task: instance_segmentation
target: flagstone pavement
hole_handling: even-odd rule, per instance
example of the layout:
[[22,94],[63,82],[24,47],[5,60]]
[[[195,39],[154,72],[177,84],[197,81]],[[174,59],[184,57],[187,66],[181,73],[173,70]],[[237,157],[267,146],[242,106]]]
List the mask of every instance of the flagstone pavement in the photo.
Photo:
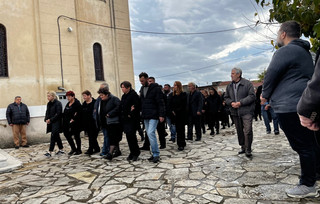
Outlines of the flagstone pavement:
[[[79,156],[57,155],[47,158],[43,155],[48,148],[49,144],[34,145],[29,148],[11,149],[5,149],[5,151],[23,162],[23,167],[12,172],[0,174],[0,203],[24,203],[28,204],[47,203],[57,204],[62,203],[74,204],[79,203],[117,203],[121,204],[152,203],[166,204],[199,203],[250,204],[320,203],[320,198],[296,199],[286,197],[285,190],[297,184],[300,171],[297,154],[291,150],[283,133],[277,135],[265,133],[265,128],[262,121],[254,121],[254,130],[253,155],[252,159],[237,154],[239,147],[237,143],[234,126],[221,131],[219,135],[212,136],[204,134],[201,141],[188,141],[184,151],[177,151],[177,145],[167,141],[167,148],[160,151],[161,160],[158,164],[150,163],[147,159],[151,154],[147,151],[143,151],[140,156],[140,160],[133,162],[129,162],[125,159],[128,155],[128,147],[124,136],[121,142],[122,156],[115,158],[110,162],[97,155],[89,156],[83,154]],[[84,136],[82,147],[84,151],[87,147],[88,139]],[[70,150],[68,144],[64,141],[65,151]],[[99,136],[100,145],[103,138]],[[142,146],[140,140],[138,145]]]

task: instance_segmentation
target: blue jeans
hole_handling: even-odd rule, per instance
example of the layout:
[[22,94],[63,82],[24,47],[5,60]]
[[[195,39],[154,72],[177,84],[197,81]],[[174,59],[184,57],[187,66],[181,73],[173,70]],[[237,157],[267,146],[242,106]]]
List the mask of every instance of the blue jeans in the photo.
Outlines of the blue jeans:
[[[261,110],[263,118],[267,131],[267,132],[271,132],[270,122],[268,117],[268,113],[265,109],[265,107],[263,104],[261,107]],[[273,121],[274,131],[275,132],[279,132],[279,125],[278,116],[276,115],[271,107],[270,106],[268,110],[270,113]]]
[[102,128],[103,136],[104,134],[104,139],[103,146],[101,154],[103,155],[107,155],[105,154],[109,153],[110,146],[109,142],[109,138],[107,133],[107,129],[106,128]]
[[160,153],[157,141],[156,133],[155,132],[157,127],[158,121],[159,120],[151,119],[144,119],[145,129],[147,133],[149,140],[152,151],[153,157],[161,156],[160,155]]
[[168,125],[169,129],[171,133],[171,139],[175,139],[176,137],[176,129],[175,125],[171,123],[171,119],[168,117],[166,117],[166,121]]

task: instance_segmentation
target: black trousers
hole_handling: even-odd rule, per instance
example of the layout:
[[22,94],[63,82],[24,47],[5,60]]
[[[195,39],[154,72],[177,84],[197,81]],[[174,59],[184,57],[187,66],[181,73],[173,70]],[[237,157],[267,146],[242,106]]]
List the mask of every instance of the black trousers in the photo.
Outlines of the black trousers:
[[188,139],[193,139],[193,126],[195,126],[196,133],[196,137],[197,139],[201,139],[201,115],[197,115],[195,116],[189,115],[188,118],[188,130],[187,135]]
[[55,131],[51,133],[50,143],[49,150],[51,153],[54,149],[55,144],[56,142],[59,149],[63,149],[63,145],[60,137],[59,131]]
[[138,142],[136,134],[136,129],[133,127],[128,131],[125,132],[130,152],[130,155],[135,156],[139,156],[140,154],[140,150],[138,144]]
[[185,124],[184,120],[186,119],[181,119],[183,120],[177,120],[175,126],[176,126],[177,142],[178,147],[184,147],[186,146],[185,135]]
[[209,114],[208,126],[210,129],[210,130],[214,132],[214,129],[215,127],[217,134],[219,131],[220,126],[219,121],[219,117],[218,113],[209,113],[208,116]]
[[316,172],[320,173],[318,168],[319,166],[319,148],[315,139],[315,133],[312,131],[302,126],[301,126],[300,122],[299,117],[296,112],[292,113],[277,113],[281,129],[283,130],[293,150],[297,152],[299,156],[300,162],[301,172],[300,183],[309,187],[314,185],[316,181]]
[[[81,149],[81,144],[80,131],[65,131],[64,134],[70,146],[73,151],[79,151],[80,153]],[[76,146],[72,137],[73,134],[74,136],[74,138],[76,142]]]
[[97,129],[94,127],[90,128],[87,129],[87,130],[89,141],[89,143],[88,152],[92,152],[94,151],[99,152],[100,150],[100,148],[97,140],[98,134],[99,133]]
[[119,124],[111,124],[107,125],[107,132],[109,140],[110,147],[111,146],[116,146],[118,147],[122,137],[122,132],[121,125]]
[[240,116],[232,116],[236,127],[238,138],[239,145],[241,146],[242,150],[252,151],[250,150],[252,150],[251,146],[252,146],[253,137],[252,124],[253,116],[250,114],[246,114],[248,115]]

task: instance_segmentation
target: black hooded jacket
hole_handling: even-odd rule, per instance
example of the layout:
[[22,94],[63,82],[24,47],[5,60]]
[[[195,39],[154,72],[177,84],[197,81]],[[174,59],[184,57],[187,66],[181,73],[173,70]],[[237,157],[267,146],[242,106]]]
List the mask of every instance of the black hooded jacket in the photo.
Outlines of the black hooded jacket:
[[158,84],[157,83],[153,83],[153,84],[148,85],[148,90],[146,94],[146,96],[144,96],[143,92],[144,86],[142,86],[140,90],[141,108],[141,117],[144,119],[159,119],[159,117],[165,117],[165,105],[163,97],[163,94]]

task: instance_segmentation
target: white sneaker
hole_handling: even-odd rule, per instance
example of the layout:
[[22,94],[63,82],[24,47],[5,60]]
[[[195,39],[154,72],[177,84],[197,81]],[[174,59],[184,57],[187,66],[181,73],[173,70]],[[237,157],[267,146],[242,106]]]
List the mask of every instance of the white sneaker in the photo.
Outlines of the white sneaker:
[[318,190],[316,188],[316,183],[314,186],[310,187],[309,187],[305,185],[298,185],[291,189],[287,190],[286,191],[286,192],[289,197],[296,198],[316,197],[320,196],[319,195]]

